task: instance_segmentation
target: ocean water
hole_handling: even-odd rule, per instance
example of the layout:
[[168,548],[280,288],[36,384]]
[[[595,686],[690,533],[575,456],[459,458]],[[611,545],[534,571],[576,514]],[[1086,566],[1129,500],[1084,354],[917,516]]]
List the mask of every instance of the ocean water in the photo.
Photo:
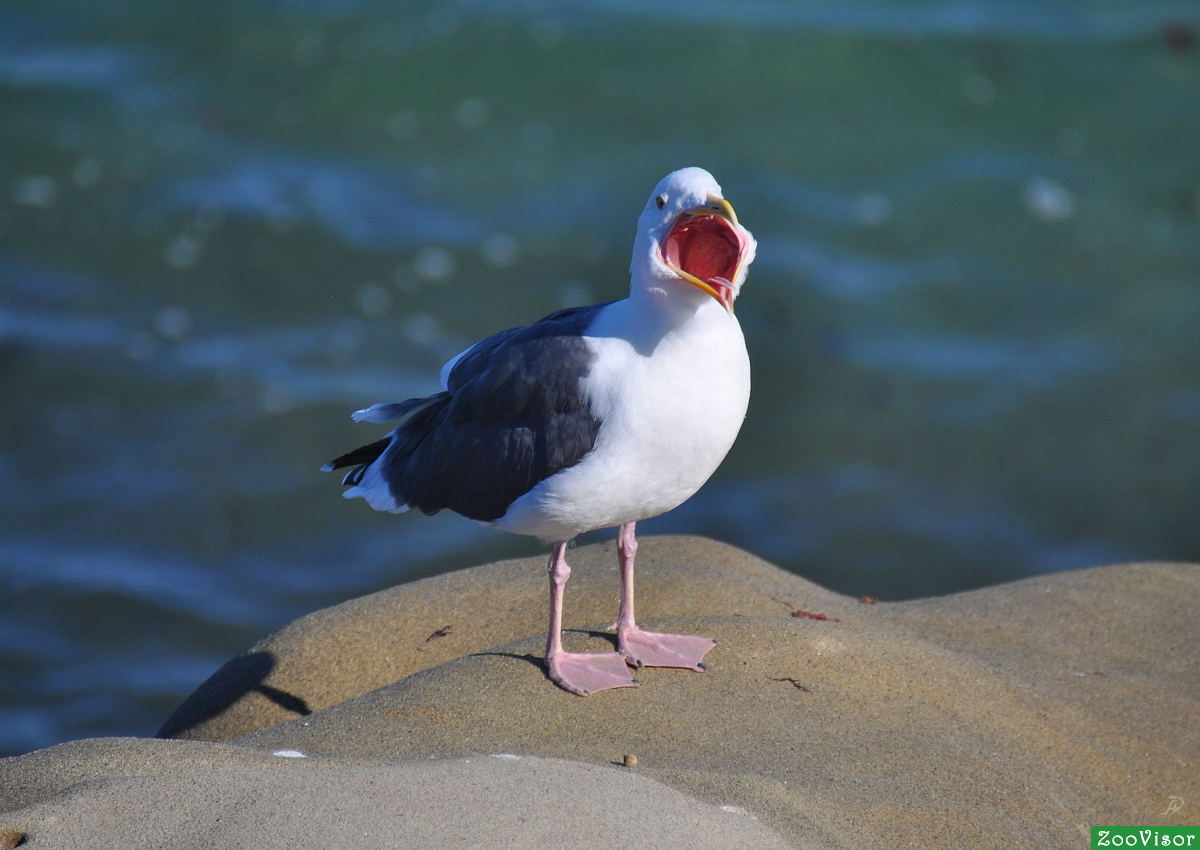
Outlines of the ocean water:
[[1124,559],[1200,559],[1200,12],[1191,0],[680,2],[355,2],[347,0],[140,3],[12,0],[0,14],[0,754],[20,752],[79,736],[152,733],[173,707],[228,656],[299,615],[386,585],[543,548],[449,515],[392,517],[340,499],[337,479],[316,467],[381,430],[348,421],[354,408],[432,391],[441,362],[479,337],[559,308],[623,295],[634,221],[649,189],[667,170],[695,163],[713,171],[761,247],[738,310],[751,349],[755,391],[741,439],[708,487],[675,513],[644,523],[643,532],[697,532],[736,544],[838,591],[890,599],[941,593]]

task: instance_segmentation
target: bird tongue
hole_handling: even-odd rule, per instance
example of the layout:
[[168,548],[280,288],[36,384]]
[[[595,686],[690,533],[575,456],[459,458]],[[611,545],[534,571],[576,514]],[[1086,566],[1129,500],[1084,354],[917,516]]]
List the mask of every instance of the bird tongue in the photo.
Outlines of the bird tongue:
[[665,238],[662,251],[667,263],[713,285],[729,287],[736,274],[741,252],[741,242],[731,223],[725,218],[715,215],[683,216],[678,218]]

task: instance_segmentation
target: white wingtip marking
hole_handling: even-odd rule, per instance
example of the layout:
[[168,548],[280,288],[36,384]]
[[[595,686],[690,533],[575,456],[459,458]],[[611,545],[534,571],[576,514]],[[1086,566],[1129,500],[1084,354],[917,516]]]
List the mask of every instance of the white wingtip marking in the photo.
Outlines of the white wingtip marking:
[[320,471],[327,472],[334,471],[335,468],[332,463],[327,463],[320,466]]
[[401,417],[407,409],[411,408],[411,401],[402,403],[377,403],[366,408],[355,411],[351,415],[352,420],[357,423],[366,422],[380,424],[391,422]]

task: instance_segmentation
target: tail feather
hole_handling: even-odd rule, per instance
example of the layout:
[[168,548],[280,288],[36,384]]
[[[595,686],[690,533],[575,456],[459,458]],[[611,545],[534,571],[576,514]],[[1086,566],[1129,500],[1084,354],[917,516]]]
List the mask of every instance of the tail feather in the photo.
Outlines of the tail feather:
[[355,421],[378,423],[408,418],[384,438],[345,453],[321,467],[324,472],[350,466],[341,483],[348,488],[342,493],[345,498],[364,498],[373,509],[400,513],[410,509],[392,478],[396,469],[383,469],[385,454],[387,464],[394,467],[398,457],[401,461],[417,447],[446,415],[448,392],[440,392],[428,397],[412,399],[397,403],[376,404],[355,412],[352,417]]
[[[321,467],[322,471],[331,471],[348,466],[365,466],[371,464],[386,450],[392,439],[390,435],[375,442],[359,447],[336,458]],[[352,475],[360,470],[353,470],[342,483],[350,482]]]

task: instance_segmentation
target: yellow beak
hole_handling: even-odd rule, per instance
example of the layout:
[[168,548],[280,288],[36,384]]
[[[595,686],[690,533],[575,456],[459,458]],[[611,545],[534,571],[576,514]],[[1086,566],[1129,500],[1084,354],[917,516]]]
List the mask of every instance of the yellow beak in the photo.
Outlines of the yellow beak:
[[704,205],[685,210],[683,214],[694,215],[717,215],[728,220],[734,225],[738,225],[738,218],[732,205],[725,199],[710,195]]

